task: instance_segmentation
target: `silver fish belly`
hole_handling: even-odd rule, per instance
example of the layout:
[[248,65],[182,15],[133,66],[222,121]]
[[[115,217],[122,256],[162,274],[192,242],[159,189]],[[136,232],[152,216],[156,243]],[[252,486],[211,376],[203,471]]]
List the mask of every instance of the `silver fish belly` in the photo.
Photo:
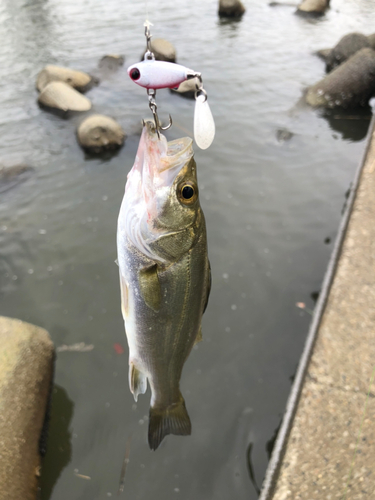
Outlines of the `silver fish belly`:
[[119,215],[117,242],[123,317],[129,348],[129,385],[136,401],[139,393],[145,393],[148,379],[152,394],[151,399],[148,440],[151,449],[156,449],[167,434],[186,435],[191,434],[191,424],[179,386],[183,366],[194,344],[201,339],[201,318],[207,304],[210,287],[210,271],[207,253],[206,230],[204,216],[199,204],[195,162],[192,156],[191,140],[186,138],[168,144],[163,136],[158,141],[150,123],[145,124],[135,164],[128,177],[128,184]]

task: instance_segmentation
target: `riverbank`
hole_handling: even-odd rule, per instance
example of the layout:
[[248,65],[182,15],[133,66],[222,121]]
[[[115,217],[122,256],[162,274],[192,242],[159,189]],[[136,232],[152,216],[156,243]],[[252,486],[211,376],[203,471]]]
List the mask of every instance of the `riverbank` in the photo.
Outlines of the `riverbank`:
[[261,500],[275,500],[368,499],[375,490],[375,456],[373,452],[375,440],[375,404],[371,384],[375,360],[375,237],[375,132],[373,119],[370,126],[366,151],[352,188],[336,244],[327,272],[296,378],[288,403],[284,419],[265,480]]

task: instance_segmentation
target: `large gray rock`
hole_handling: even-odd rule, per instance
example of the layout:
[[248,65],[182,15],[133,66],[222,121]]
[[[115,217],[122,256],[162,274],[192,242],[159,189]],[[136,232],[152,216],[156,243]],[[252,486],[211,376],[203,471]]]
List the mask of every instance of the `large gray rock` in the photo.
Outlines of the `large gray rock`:
[[246,9],[240,0],[219,0],[219,8],[218,13],[220,17],[241,17],[244,13]]
[[54,81],[48,84],[39,95],[38,100],[39,103],[44,106],[57,109],[65,112],[68,111],[87,111],[92,107],[91,101],[67,84],[63,82]]
[[46,330],[15,319],[0,317],[0,458],[0,500],[36,500],[41,461],[39,444],[45,420],[52,383],[54,354],[53,344]]
[[196,78],[192,78],[181,83],[177,89],[170,89],[172,93],[176,93],[184,97],[192,99],[195,97],[195,93],[197,89],[196,86],[199,82],[200,81]]
[[[172,62],[176,62],[176,49],[172,43],[164,39],[158,38],[151,40],[151,48],[156,60],[163,61]],[[143,54],[142,59],[143,59],[146,52],[146,49]]]
[[352,107],[359,104],[365,104],[375,92],[375,51],[369,48],[364,48],[359,51],[347,61],[335,69],[324,78],[309,89],[306,96],[307,103],[315,107],[325,107],[329,108],[342,107]]
[[321,49],[317,51],[316,50],[316,55],[322,59],[322,60],[326,62],[330,56],[332,51],[332,49],[328,49],[329,48],[325,49]]
[[79,71],[68,68],[52,65],[47,65],[38,75],[36,85],[38,91],[42,91],[50,82],[54,81],[58,81],[63,82],[80,91],[84,91],[88,89],[93,82],[93,78],[89,74]]
[[85,149],[90,150],[97,153],[107,149],[115,149],[121,147],[123,144],[126,136],[121,126],[116,121],[109,117],[97,114],[88,117],[78,126],[77,134],[80,145]]
[[371,48],[374,50],[375,50],[375,34],[371,34],[373,35],[369,35],[367,38]]
[[299,5],[297,9],[297,13],[306,14],[320,15],[324,14],[324,13],[329,6],[329,4],[330,0],[303,0],[301,4]]
[[99,68],[103,70],[112,71],[116,71],[119,67],[123,66],[125,60],[124,56],[115,54],[110,54],[102,57],[99,62]]
[[344,36],[330,52],[327,56],[326,61],[326,68],[327,72],[332,70],[350,58],[350,57],[363,48],[370,47],[370,43],[367,36],[360,33],[351,33]]

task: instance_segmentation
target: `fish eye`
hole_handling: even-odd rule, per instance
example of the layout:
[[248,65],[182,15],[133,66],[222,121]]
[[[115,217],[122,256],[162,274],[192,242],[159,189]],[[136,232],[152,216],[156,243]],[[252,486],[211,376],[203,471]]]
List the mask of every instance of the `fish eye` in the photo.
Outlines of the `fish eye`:
[[140,77],[141,76],[140,72],[138,68],[133,68],[130,73],[130,77],[134,80],[138,80]]
[[181,202],[186,205],[192,205],[196,200],[198,196],[198,190],[197,186],[193,183],[189,182],[185,182],[181,184],[180,185],[178,189],[178,195]]
[[191,199],[194,195],[195,192],[193,187],[189,185],[185,185],[182,189],[181,191],[182,197],[186,200],[187,200]]

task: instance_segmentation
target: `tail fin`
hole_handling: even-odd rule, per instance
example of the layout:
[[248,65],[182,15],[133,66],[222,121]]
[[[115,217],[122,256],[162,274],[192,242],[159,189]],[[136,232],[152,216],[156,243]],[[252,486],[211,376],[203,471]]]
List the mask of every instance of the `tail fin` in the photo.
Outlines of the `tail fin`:
[[191,435],[191,424],[189,416],[186,409],[183,397],[180,395],[180,401],[162,409],[150,407],[148,438],[149,445],[152,450],[156,450],[165,436],[169,434],[180,435]]

